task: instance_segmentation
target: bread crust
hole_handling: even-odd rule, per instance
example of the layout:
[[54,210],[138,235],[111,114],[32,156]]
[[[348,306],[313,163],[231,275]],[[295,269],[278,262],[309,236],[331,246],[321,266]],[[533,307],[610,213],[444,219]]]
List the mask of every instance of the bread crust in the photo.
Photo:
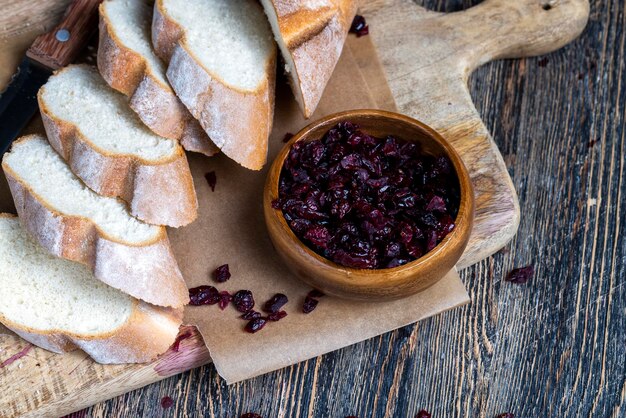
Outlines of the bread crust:
[[328,4],[313,10],[306,7],[300,1],[288,0],[260,0],[270,20],[277,18],[278,29],[272,25],[277,42],[281,45],[281,50],[289,69],[290,83],[295,96],[305,117],[308,118],[314,113],[341,54],[351,23],[356,13],[358,2],[354,0],[328,0]]
[[23,326],[7,319],[0,315],[0,323],[24,339],[37,346],[56,353],[66,353],[80,348],[97,362],[103,364],[143,363],[151,361],[168,350],[171,345],[175,340],[182,322],[183,314],[183,308],[173,309],[153,306],[135,299],[133,303],[132,313],[126,322],[118,328],[108,333],[88,335],[77,334],[61,330],[39,330]]
[[[59,212],[23,182],[4,161],[3,167],[15,204],[22,225],[47,251],[56,256],[87,265],[92,271],[97,279],[136,298],[158,306],[180,307],[188,303],[188,291],[173,253],[164,227],[159,227],[159,232],[154,239],[140,243],[124,243],[107,235],[89,219],[77,216],[68,216]],[[19,140],[28,140],[29,136]]]
[[154,74],[148,61],[139,53],[125,46],[123,41],[115,34],[115,27],[107,15],[105,4],[100,4],[99,43],[97,58],[98,69],[105,80],[111,87],[129,97],[129,104],[146,126],[159,135],[170,139],[179,140],[185,149],[211,156],[219,152],[219,148],[215,146],[194,118],[176,96],[170,86]]
[[178,96],[216,145],[224,154],[246,168],[259,171],[266,163],[268,140],[273,121],[275,84],[276,52],[275,48],[266,64],[266,79],[253,91],[245,91],[229,85],[218,76],[205,68],[186,45],[184,31],[164,10],[162,0],[156,0],[154,9],[152,31],[153,45],[158,56],[169,64],[167,74],[167,78]]
[[197,199],[189,166],[184,151],[179,146],[173,156],[154,161],[144,160],[132,155],[114,154],[100,148],[83,135],[78,127],[54,115],[43,98],[47,86],[43,85],[38,94],[38,100],[42,118],[49,142],[56,151],[65,159],[72,170],[86,185],[101,195],[120,198],[129,204],[131,214],[148,223],[176,227],[187,225],[197,218]]

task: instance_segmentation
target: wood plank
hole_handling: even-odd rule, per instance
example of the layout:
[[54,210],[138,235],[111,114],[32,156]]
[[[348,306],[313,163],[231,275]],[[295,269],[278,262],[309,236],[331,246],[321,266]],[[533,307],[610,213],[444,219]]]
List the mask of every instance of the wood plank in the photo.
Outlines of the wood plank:
[[[503,412],[512,412],[517,417],[623,417],[626,409],[626,315],[626,244],[624,176],[626,145],[626,70],[626,4],[621,0],[596,0],[592,1],[591,20],[582,37],[562,50],[540,58],[495,62],[477,70],[470,80],[470,91],[477,109],[502,152],[520,200],[522,214],[519,233],[505,250],[461,272],[473,300],[472,305],[275,373],[228,387],[209,365],[89,408],[86,417],[165,417],[178,416],[235,417],[250,410],[266,417],[348,417],[413,417],[423,407],[437,417],[494,417]],[[511,268],[533,262],[537,269],[535,280],[523,286],[512,285],[501,280]],[[482,0],[407,0],[403,4],[419,3],[440,11],[452,12],[475,5]],[[162,396],[171,396],[177,403],[166,411],[159,405]],[[379,40],[382,29],[371,19],[370,32]],[[396,63],[385,61],[388,74]],[[390,25],[396,20],[391,11],[387,18]],[[569,1],[548,2],[560,7]]]
[[[526,62],[494,65],[474,80],[474,91],[486,92],[480,105],[503,143],[508,162],[515,168],[513,177],[523,200],[529,199],[521,229],[537,242],[521,239],[515,243],[517,250],[485,261],[465,275],[476,300],[474,306],[427,322],[419,327],[410,327],[318,359],[230,388],[223,387],[212,368],[204,368],[163,384],[92,409],[94,415],[143,411],[144,416],[158,415],[160,394],[193,393],[179,399],[174,412],[179,414],[210,410],[211,416],[233,415],[248,409],[276,415],[297,416],[309,412],[374,416],[401,414],[429,406],[441,416],[493,416],[501,407],[513,408],[520,416],[547,415],[569,416],[596,412],[619,417],[620,392],[623,404],[624,372],[619,370],[620,351],[610,347],[624,341],[611,335],[610,330],[619,332],[625,326],[619,310],[624,301],[623,283],[624,271],[615,261],[624,260],[624,249],[617,238],[625,232],[619,216],[625,200],[619,192],[623,175],[623,118],[612,120],[590,113],[589,106],[600,103],[605,112],[623,109],[623,36],[616,35],[616,25],[623,25],[623,4],[612,1],[598,25],[599,40],[587,40],[588,44],[599,45],[603,55],[587,59],[581,46],[557,56],[555,67],[537,75],[526,68]],[[564,280],[568,286],[534,284],[527,290],[506,288],[502,282],[492,283],[515,259],[522,263],[541,250],[548,261],[539,274]],[[571,233],[584,238],[582,247],[569,256],[566,249],[546,246],[555,239],[566,240]],[[540,377],[523,380],[525,372],[538,372],[551,384],[538,400],[533,391],[543,387]],[[534,346],[539,342],[566,350],[553,360]],[[579,366],[584,359],[595,361],[601,376],[613,373],[615,379],[591,380],[595,367]],[[560,114],[560,108],[552,103],[566,103],[581,98],[585,107]],[[544,98],[532,98],[534,92],[555,80],[568,94],[549,88]],[[586,337],[593,338],[603,347],[598,358],[591,349],[582,349]],[[554,335],[562,331],[575,338],[578,348],[561,343]],[[540,317],[546,325],[519,324],[518,316]],[[564,202],[570,202],[564,220],[549,216]],[[511,371],[509,354],[531,365]],[[558,308],[573,305],[572,316],[560,316]],[[570,388],[587,403],[567,400]],[[574,183],[549,177],[557,174],[567,178],[573,169]],[[591,64],[599,61],[613,67],[591,70]],[[494,354],[495,344],[515,346]],[[354,357],[374,360],[369,364],[354,364]],[[601,140],[590,147],[581,135]],[[578,282],[571,278],[577,267],[582,268]],[[608,195],[593,202],[579,197]],[[517,300],[535,290],[539,293],[528,300]],[[551,202],[549,191],[564,193]],[[533,141],[537,132],[547,135],[542,141]],[[531,60],[532,69],[549,67]],[[581,360],[571,360],[572,350],[582,355]],[[393,63],[386,62],[388,72],[395,71]],[[443,375],[430,376],[432,370],[442,371]],[[557,257],[564,257],[563,265],[555,264]],[[559,375],[567,382],[559,389]],[[436,342],[434,348],[420,341]],[[362,387],[354,393],[356,380]],[[567,66],[572,60],[582,65]],[[207,396],[198,386],[209,389]],[[510,382],[520,391],[511,391]],[[596,247],[596,237],[604,242]],[[609,76],[602,81],[596,74]],[[566,68],[568,75],[556,70]],[[581,84],[577,76],[584,72]],[[556,310],[552,298],[557,295]],[[493,300],[500,293],[502,301]],[[559,124],[552,127],[546,120]],[[549,375],[557,369],[556,378]],[[486,379],[500,382],[499,386]]]

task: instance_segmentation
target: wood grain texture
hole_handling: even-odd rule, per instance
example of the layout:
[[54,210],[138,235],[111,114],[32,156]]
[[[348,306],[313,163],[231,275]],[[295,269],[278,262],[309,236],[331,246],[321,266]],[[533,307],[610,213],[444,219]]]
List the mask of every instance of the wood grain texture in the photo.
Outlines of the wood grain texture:
[[[65,12],[59,24],[50,31],[37,37],[27,52],[27,56],[33,60],[49,68],[56,70],[73,62],[87,44],[90,38],[96,30],[98,18],[98,6],[102,0],[74,0]],[[67,39],[60,37],[63,32]]]
[[[209,365],[90,408],[86,416],[235,416],[248,410],[268,416],[412,416],[421,408],[427,408],[437,416],[463,417],[470,416],[490,417],[507,410],[519,416],[623,416],[626,393],[625,338],[624,308],[626,304],[624,226],[621,219],[625,201],[623,194],[624,157],[624,80],[625,12],[622,0],[592,2],[592,19],[582,38],[572,45],[545,58],[499,62],[477,71],[469,86],[479,112],[503,153],[521,200],[522,214],[521,232],[507,250],[465,271],[463,276],[473,299],[472,305],[280,371],[227,388]],[[514,286],[501,280],[510,267],[536,262],[537,279],[525,286]],[[448,0],[444,2],[429,0],[424,5],[448,12],[477,3]],[[161,409],[160,399],[167,394],[177,402],[171,409]],[[371,19],[371,32],[376,34],[377,19]]]
[[[479,66],[494,59],[542,54],[556,49],[576,38],[585,27],[589,10],[588,0],[562,0],[546,11],[539,0],[488,0],[472,8],[454,13],[437,13],[403,0],[367,2],[367,10],[371,23],[379,28],[372,32],[399,108],[404,113],[417,118],[437,130],[454,145],[471,173],[476,195],[476,223],[466,252],[459,264],[460,269],[493,254],[509,241],[505,239],[516,232],[519,222],[519,216],[510,217],[510,212],[520,213],[514,187],[508,176],[500,174],[507,171],[504,162],[474,105],[467,86],[468,76]],[[498,168],[485,171],[485,167]]]
[[[546,57],[496,62],[477,70],[470,79],[470,91],[479,114],[501,150],[520,199],[522,218],[517,237],[505,250],[461,273],[474,302],[470,305],[328,355],[228,388],[210,365],[161,382],[87,409],[87,417],[186,416],[229,417],[252,410],[266,417],[342,417],[353,414],[362,417],[413,417],[421,407],[429,409],[435,417],[492,417],[508,410],[518,417],[622,417],[626,412],[626,321],[623,308],[626,304],[626,271],[624,174],[626,86],[626,7],[622,0],[592,0],[591,19],[580,40]],[[502,280],[511,268],[533,262],[537,268],[536,279],[524,286],[515,286]],[[477,4],[476,0],[426,0],[415,2],[438,11],[451,12]],[[177,402],[171,409],[163,410],[159,403],[166,394]],[[377,34],[377,20],[370,21],[370,32]]]

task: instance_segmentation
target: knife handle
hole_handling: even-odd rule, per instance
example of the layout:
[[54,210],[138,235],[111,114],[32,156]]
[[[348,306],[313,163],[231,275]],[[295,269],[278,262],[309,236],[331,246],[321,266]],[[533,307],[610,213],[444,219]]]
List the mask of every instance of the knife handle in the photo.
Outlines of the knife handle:
[[53,30],[37,37],[27,52],[28,57],[49,68],[55,70],[65,66],[75,60],[78,55],[86,45],[97,27],[98,7],[102,0],[74,0],[67,9],[61,21]]

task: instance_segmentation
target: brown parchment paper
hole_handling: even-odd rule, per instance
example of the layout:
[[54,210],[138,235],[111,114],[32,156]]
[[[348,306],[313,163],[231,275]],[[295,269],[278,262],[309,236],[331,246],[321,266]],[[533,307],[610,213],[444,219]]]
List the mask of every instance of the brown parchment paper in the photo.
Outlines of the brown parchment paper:
[[[353,302],[327,297],[321,298],[318,308],[308,315],[301,313],[302,303],[310,288],[297,280],[282,264],[273,250],[266,232],[261,203],[266,172],[274,157],[283,146],[282,139],[286,132],[295,133],[309,123],[303,118],[284,79],[279,79],[274,126],[266,169],[260,172],[246,170],[223,156],[208,158],[195,154],[188,154],[199,202],[199,218],[187,227],[169,230],[169,236],[180,266],[189,287],[207,284],[232,292],[242,289],[252,290],[259,306],[276,293],[285,293],[291,301],[285,306],[288,316],[277,323],[270,323],[257,334],[247,334],[242,330],[246,322],[238,318],[239,314],[232,306],[223,311],[216,306],[186,307],[184,323],[196,325],[202,334],[219,373],[230,384],[297,363],[387,332],[468,302],[469,297],[456,272],[451,272],[435,285],[417,295],[398,301],[377,304]],[[369,37],[357,38],[350,36],[340,62],[311,121],[337,111],[359,108],[376,108],[395,110],[395,104],[374,47]],[[4,176],[0,171],[0,211],[16,213]],[[229,263],[232,274],[231,280],[221,286],[213,282],[211,275],[216,266]],[[217,184],[215,192],[211,192],[204,177],[205,172],[216,170]],[[37,116],[24,133],[43,132],[41,120]],[[10,70],[10,66],[0,70],[0,75]],[[8,332],[0,325],[0,334]]]
[[[398,301],[383,303],[352,302],[326,296],[321,298],[317,309],[308,315],[301,312],[304,297],[312,288],[299,282],[280,262],[269,240],[263,219],[262,198],[266,173],[274,157],[283,146],[282,139],[286,132],[294,133],[309,123],[302,116],[284,80],[279,80],[274,127],[271,137],[268,164],[262,172],[254,172],[244,169],[223,156],[208,159],[197,155],[190,155],[189,159],[199,200],[199,219],[189,226],[169,231],[169,236],[182,271],[189,287],[210,284],[232,293],[244,288],[253,291],[258,308],[275,293],[285,293],[290,301],[285,307],[288,316],[277,323],[268,323],[264,329],[254,335],[243,332],[245,322],[231,305],[223,312],[216,306],[186,307],[185,322],[197,326],[204,338],[219,373],[230,384],[287,366],[356,343],[468,302],[468,295],[456,272],[451,272],[437,284],[417,295]],[[312,120],[337,111],[359,108],[384,108],[393,110],[395,105],[371,41],[366,38],[356,40],[352,36]],[[226,284],[215,284],[211,277],[212,272],[218,265],[229,263],[232,277]],[[215,170],[217,177],[216,192],[211,192],[204,177],[205,173]]]

